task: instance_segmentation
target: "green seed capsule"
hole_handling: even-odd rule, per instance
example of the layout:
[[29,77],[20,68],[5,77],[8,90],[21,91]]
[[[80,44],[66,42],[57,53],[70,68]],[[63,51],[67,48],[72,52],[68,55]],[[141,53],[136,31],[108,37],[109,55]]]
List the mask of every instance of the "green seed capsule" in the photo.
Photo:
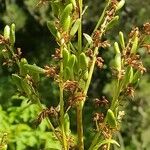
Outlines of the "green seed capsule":
[[25,58],[21,58],[20,65],[20,75],[22,76],[26,76],[28,71],[27,70],[24,66],[26,64],[28,64],[27,60]]
[[70,2],[70,4],[71,2],[74,7],[75,9],[76,7],[76,0],[69,0]]
[[70,58],[69,54],[70,55],[68,50],[65,48],[64,48],[62,52],[63,58],[63,63],[64,69],[66,67],[69,60],[69,56]]
[[116,11],[120,10],[124,5],[125,4],[125,0],[120,0],[116,6]]
[[24,91],[29,97],[32,93],[30,85],[27,83],[26,79],[22,79],[24,80],[21,80],[21,84]]
[[49,30],[51,33],[55,38],[58,37],[58,32],[55,26],[53,21],[47,21],[47,26]]
[[64,25],[68,23],[65,22],[70,21],[71,21],[71,17],[67,17],[71,15],[70,14],[73,8],[72,4],[71,3],[67,5],[63,11],[62,14],[60,18],[60,24],[61,24],[63,28],[65,28]]
[[45,72],[46,71],[42,68],[35,65],[33,65],[25,64],[24,67],[30,71],[35,73],[44,74]]
[[23,90],[21,82],[22,78],[16,74],[12,74],[12,79],[13,83],[17,86],[18,90],[22,92]]
[[107,121],[110,126],[111,127],[115,128],[117,126],[117,122],[115,117],[114,114],[111,109],[108,109],[106,117],[107,119]]
[[120,16],[115,16],[108,24],[106,28],[106,30],[108,30],[112,28],[118,23],[119,17]]
[[15,24],[12,24],[10,30],[10,41],[11,45],[14,45],[15,41]]
[[68,67],[66,67],[64,73],[63,71],[64,75],[64,80],[70,80],[72,77],[71,69]]
[[133,44],[131,49],[131,53],[136,54],[138,45],[138,42],[139,40],[137,36],[134,38]]
[[69,16],[65,17],[67,18],[61,23],[63,24],[61,24],[64,31],[68,32],[71,24],[71,17]]
[[136,71],[136,72],[133,77],[132,83],[134,84],[138,83],[142,75],[141,75],[140,71]]
[[115,55],[115,60],[114,58],[115,65],[115,69],[118,69],[116,70],[121,71],[121,54],[119,53]]
[[79,57],[79,68],[83,69],[83,70],[87,69],[88,65],[88,59],[85,54],[85,53],[82,52]]
[[120,44],[122,49],[125,49],[125,45],[124,36],[122,32],[120,30],[119,34],[119,38]]
[[4,37],[5,39],[9,39],[10,37],[10,28],[7,24],[4,29]]
[[86,80],[88,79],[88,75],[89,75],[88,71],[86,71],[83,76],[83,80],[87,81]]
[[69,61],[68,62],[68,66],[70,69],[74,67],[76,59],[76,57],[73,53],[70,57]]
[[118,54],[120,54],[120,50],[119,45],[116,41],[114,44],[115,53]]
[[134,68],[130,67],[129,74],[129,83],[131,83],[133,79],[133,75],[134,71],[133,73],[133,69]]
[[81,22],[81,20],[79,19],[77,19],[72,27],[70,31],[70,36],[74,36],[78,30],[79,26]]
[[66,135],[69,136],[70,132],[70,119],[68,114],[65,114],[64,121],[64,126]]

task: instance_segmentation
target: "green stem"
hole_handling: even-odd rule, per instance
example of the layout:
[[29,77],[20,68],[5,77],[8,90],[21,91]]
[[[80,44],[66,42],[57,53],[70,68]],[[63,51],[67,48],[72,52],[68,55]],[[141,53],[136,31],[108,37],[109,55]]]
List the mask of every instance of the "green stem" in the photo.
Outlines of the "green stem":
[[82,120],[83,122],[82,114],[83,106],[81,101],[77,107],[77,126],[78,140],[78,146],[79,150],[84,150],[84,146],[83,133],[83,124]]
[[78,5],[79,3],[79,17],[81,20],[78,31],[78,51],[80,51],[81,53],[82,47],[82,10],[83,4],[83,0],[79,0]]
[[93,139],[91,144],[88,150],[93,150],[95,145],[96,145],[101,133],[99,132],[97,132],[94,137],[94,139]]
[[[60,122],[61,126],[62,138],[63,146],[64,150],[65,150],[69,149],[67,148],[66,133],[65,135],[64,121],[64,107],[63,92],[63,61],[61,61],[60,64],[60,70],[59,79],[59,83],[60,95],[59,93],[60,99]],[[61,56],[62,58],[62,53],[63,47],[61,46],[60,50],[61,48]]]
[[[54,134],[61,143],[62,141],[59,135],[55,132],[55,128],[54,127],[49,119],[50,118],[46,118],[46,123],[47,121],[48,128],[52,130]],[[44,110],[43,109],[42,105],[39,99],[37,99],[37,106],[38,106],[40,111]]]
[[[111,0],[109,0],[107,3],[107,4],[104,9],[100,17],[99,18],[99,19],[91,35],[92,38],[94,34],[94,33],[99,27],[101,25],[106,13],[106,11],[110,4]],[[91,44],[87,43],[84,49],[84,51],[90,46],[90,45]]]
[[[84,146],[83,133],[83,124],[82,120],[83,122],[82,113],[83,107],[83,103],[84,102],[80,101],[77,107],[77,126],[78,142],[78,149],[80,150],[84,150]],[[79,17],[81,20],[81,21],[78,31],[78,52],[81,53],[82,49],[82,14],[83,0],[78,0],[79,12]]]

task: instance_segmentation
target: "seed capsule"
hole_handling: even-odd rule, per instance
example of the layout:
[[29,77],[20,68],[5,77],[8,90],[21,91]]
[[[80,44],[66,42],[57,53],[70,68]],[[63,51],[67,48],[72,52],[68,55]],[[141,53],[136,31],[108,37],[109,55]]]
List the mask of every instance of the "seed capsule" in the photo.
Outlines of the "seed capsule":
[[[69,17],[71,12],[73,8],[72,4],[71,3],[67,5],[63,11],[61,16],[60,19],[60,23],[65,31],[66,31],[66,29],[65,25],[67,25],[67,29],[69,25],[70,27],[71,17]],[[67,24],[67,22],[68,22],[68,23]]]
[[120,10],[124,5],[125,4],[125,0],[120,0],[116,6],[116,11]]
[[4,37],[5,39],[9,39],[10,37],[10,28],[7,24],[4,29]]
[[119,53],[115,55],[115,60],[114,58],[115,65],[115,69],[118,69],[116,70],[121,71],[121,54]]
[[21,84],[23,89],[25,93],[29,96],[32,94],[31,87],[30,86],[24,78],[22,81],[21,79]]
[[73,53],[70,57],[69,61],[68,62],[68,66],[70,69],[73,68],[76,60],[76,57]]
[[111,109],[108,109],[106,117],[107,119],[108,124],[112,127],[115,128],[117,126],[117,122],[113,112]]
[[116,54],[120,54],[120,50],[119,45],[116,41],[114,44],[114,47]]
[[119,35],[119,39],[122,50],[123,48],[124,50],[125,46],[124,35],[123,34],[120,30]]
[[23,90],[21,82],[22,78],[16,74],[12,74],[12,79],[13,83],[17,86],[18,90],[22,92]]
[[71,18],[72,17],[68,16],[66,18],[62,23],[62,27],[64,31],[68,32],[71,24]]
[[87,69],[88,65],[88,59],[85,54],[85,53],[82,52],[79,57],[79,67],[84,70]]
[[24,67],[30,71],[32,71],[32,72],[41,74],[45,73],[45,70],[42,68],[35,65],[25,64]]
[[131,53],[136,54],[138,45],[138,42],[139,40],[137,36],[134,38],[133,44],[131,49]]
[[21,58],[20,65],[20,75],[22,76],[26,76],[27,74],[27,69],[23,66],[26,64],[28,64],[27,60],[25,58]]
[[79,19],[77,19],[74,24],[70,31],[70,36],[74,36],[78,30],[79,26],[81,22],[81,20]]
[[106,30],[108,30],[115,26],[118,22],[119,18],[119,16],[115,16],[108,24],[106,28]]
[[68,55],[70,55],[67,49],[65,47],[62,52],[63,58],[63,63],[64,69],[66,67],[70,58],[70,56]]
[[15,41],[15,24],[12,24],[10,30],[10,41],[11,45],[14,45]]
[[47,21],[47,26],[52,35],[56,38],[57,36],[58,38],[58,32],[55,26],[54,27],[54,22],[52,21]]

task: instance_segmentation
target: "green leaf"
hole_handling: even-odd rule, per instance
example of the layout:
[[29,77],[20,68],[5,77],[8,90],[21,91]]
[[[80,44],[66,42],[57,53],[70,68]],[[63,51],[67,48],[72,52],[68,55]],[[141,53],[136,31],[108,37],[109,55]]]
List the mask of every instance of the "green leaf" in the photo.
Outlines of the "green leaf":
[[119,148],[120,146],[117,141],[116,141],[112,139],[105,139],[107,140],[102,140],[104,141],[100,142],[97,144],[96,145],[94,148],[94,150],[99,148],[103,145],[108,144],[114,144],[118,146]]
[[87,35],[89,34],[83,33],[84,36],[88,43],[89,44],[91,44],[93,41],[91,37],[92,36]]

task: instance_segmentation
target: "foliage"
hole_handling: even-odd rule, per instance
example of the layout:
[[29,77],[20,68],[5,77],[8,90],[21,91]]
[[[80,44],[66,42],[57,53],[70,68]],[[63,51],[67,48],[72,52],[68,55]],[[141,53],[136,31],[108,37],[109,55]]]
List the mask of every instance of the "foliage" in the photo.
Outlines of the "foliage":
[[[147,137],[146,133],[150,130],[148,128],[144,128],[148,125],[148,120],[142,112],[149,109],[144,109],[149,107],[146,97],[147,94],[142,94],[147,91],[148,91],[148,83],[150,82],[144,82],[146,83],[142,85],[142,89],[141,87],[139,87],[140,91],[137,93],[141,93],[135,102],[130,103],[128,107],[127,108],[127,114],[130,114],[132,109],[134,108],[134,111],[140,115],[141,113],[141,117],[145,123],[142,126],[144,127],[140,127],[137,130],[138,122],[142,119],[136,120],[133,120],[133,117],[126,115],[126,123],[123,124],[123,129],[122,133],[123,137],[128,135],[124,132],[129,128],[130,124],[133,124],[131,130],[133,134],[132,140],[134,141],[130,144],[130,136],[127,138],[123,138],[124,140],[125,145],[129,145],[128,146],[124,146],[128,149],[137,149],[141,143],[144,143],[141,149],[148,146],[149,141],[146,142]],[[28,17],[28,18],[32,16],[32,20],[36,20],[35,24],[31,24],[33,25],[35,30],[41,30],[41,27],[46,19],[52,16],[47,16],[48,9],[47,7],[48,5],[37,8],[42,10],[33,9],[36,7],[34,7],[35,2],[28,0],[29,1],[25,1],[21,4],[17,3],[20,5],[25,5],[28,11],[24,11]],[[35,42],[35,46],[25,46],[24,50],[25,49],[29,49],[34,51],[35,49],[39,50],[35,53],[34,54],[34,58],[32,58],[31,62],[37,62],[42,66],[48,62],[49,60],[50,59],[45,56],[49,55],[50,57],[49,51],[45,51],[46,49],[50,49],[48,45],[47,47],[48,43],[46,39],[47,44],[45,46],[45,41],[46,40],[42,40],[38,43],[35,38],[33,38]],[[51,95],[46,92],[49,87],[50,86],[42,86],[40,87],[40,91],[42,91],[42,101],[46,104],[55,105],[55,106],[59,103],[57,102],[58,98],[58,89],[57,89],[55,84],[51,83],[49,80],[42,77],[42,84],[49,82],[49,84],[50,84],[55,86],[51,86],[51,91],[53,94]],[[95,89],[95,88],[100,85],[95,84],[91,85],[92,89],[89,95],[89,100],[92,99],[93,95],[95,97],[103,95],[103,94],[108,92],[110,90],[106,90],[107,92],[102,92],[97,93]],[[122,17],[126,18],[126,15],[131,14],[132,14],[129,10],[133,10],[134,3],[131,2],[129,6],[127,7],[128,1],[126,5],[127,9],[127,10],[123,11]],[[24,27],[25,23],[26,19],[25,20],[19,23],[24,23],[21,25],[17,25],[19,22],[17,24],[16,22],[17,30],[24,29],[22,30],[27,30],[31,28],[32,27],[28,24]],[[91,126],[93,126],[89,117],[85,117],[85,123],[86,125],[88,121],[89,126],[84,130],[88,131],[91,137],[92,134],[91,131],[92,131]],[[138,20],[140,25],[141,22],[137,16],[138,19],[136,19],[132,20],[133,16],[131,15],[131,17],[128,17],[130,21],[122,21],[121,24],[127,23],[126,31],[127,29],[128,31],[130,26],[132,25],[128,22],[133,22],[137,20]],[[88,116],[92,117],[89,111],[93,112],[93,109],[88,107],[91,106],[91,102],[87,102],[85,109],[87,115]],[[107,62],[110,58],[112,58],[113,50],[110,52],[104,52],[103,56]],[[110,72],[107,68],[103,70],[105,71],[101,71],[102,80],[105,76],[106,71],[108,75],[108,79],[110,76]],[[3,93],[3,92],[7,92],[6,91],[2,89],[2,93],[3,96],[7,96],[8,98],[4,97],[4,99],[7,99],[11,96],[4,94]],[[97,81],[96,76],[99,76],[99,72],[98,70],[98,75],[95,71],[94,79],[98,83],[99,83],[99,79],[98,82]],[[44,31],[48,31],[47,30],[41,31],[42,35],[44,32],[45,39],[48,34]],[[90,21],[94,22],[94,24],[97,19],[98,18],[88,17],[86,18],[90,18],[94,19]],[[29,55],[34,52],[29,51],[25,52],[23,51],[24,54],[28,54]],[[114,39],[114,35],[117,33],[115,28],[114,33],[111,37]],[[143,19],[142,22],[146,20],[148,18],[140,17],[140,19]],[[135,106],[142,102],[145,105],[139,106]],[[36,59],[39,54],[40,56],[40,62]],[[146,76],[144,81],[149,81],[148,76]],[[9,100],[9,106],[13,105],[12,101]],[[87,26],[89,24],[88,19],[85,19],[86,23]],[[16,43],[16,44],[21,46],[22,48],[23,43]],[[89,135],[87,133],[86,135],[86,139],[91,140],[87,138],[90,136]],[[75,127],[74,123],[70,124],[73,128]],[[139,7],[137,13],[138,14],[140,14]],[[88,31],[88,35],[89,34],[93,31]],[[139,130],[138,134],[134,132]],[[106,86],[110,86],[108,82]],[[6,20],[7,19],[3,19],[7,24]],[[142,137],[139,141],[139,136]],[[71,122],[74,122],[72,121],[76,118],[73,118]],[[9,84],[5,84],[6,87]],[[41,56],[41,54],[41,51],[43,52]],[[101,85],[106,84],[106,82]],[[52,103],[53,99],[55,99],[54,102],[53,101]],[[88,16],[93,13],[90,13]],[[147,115],[150,112],[148,111]],[[136,125],[135,121],[137,122],[137,124]],[[102,7],[105,5],[101,5]],[[144,16],[146,16],[144,12]],[[90,133],[88,130],[90,129]],[[17,5],[17,4],[16,2],[15,5]],[[135,107],[131,106],[134,105]],[[53,42],[52,45],[54,45]],[[9,71],[12,72],[12,70]],[[99,88],[102,89],[102,87]],[[130,122],[133,121],[133,123]],[[17,12],[18,8],[16,11]],[[97,14],[97,9],[96,12]],[[37,13],[40,12],[39,14]],[[8,20],[9,21],[12,19]],[[92,25],[93,27],[93,22]],[[37,28],[35,27],[38,26]],[[33,41],[32,44],[34,43]],[[16,110],[11,110],[14,111]],[[72,113],[74,112],[69,112]]]

